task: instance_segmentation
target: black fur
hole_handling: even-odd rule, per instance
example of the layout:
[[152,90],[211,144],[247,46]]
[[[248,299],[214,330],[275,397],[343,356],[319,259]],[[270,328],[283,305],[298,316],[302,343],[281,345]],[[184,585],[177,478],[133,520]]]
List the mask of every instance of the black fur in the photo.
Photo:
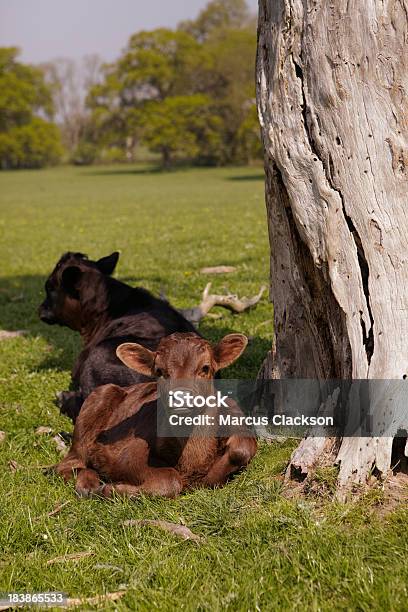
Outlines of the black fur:
[[134,288],[110,277],[118,260],[118,252],[94,262],[82,254],[69,252],[62,256],[45,284],[46,298],[39,308],[39,317],[46,323],[67,326],[79,332],[83,338],[84,346],[73,368],[72,383],[74,390],[59,393],[58,403],[62,413],[67,414],[74,422],[85,399],[96,387],[110,383],[125,387],[148,379],[125,366],[116,356],[116,347],[123,342],[136,342],[152,350],[156,349],[161,338],[175,332],[197,332],[185,318],[166,301],[155,297],[143,288]]

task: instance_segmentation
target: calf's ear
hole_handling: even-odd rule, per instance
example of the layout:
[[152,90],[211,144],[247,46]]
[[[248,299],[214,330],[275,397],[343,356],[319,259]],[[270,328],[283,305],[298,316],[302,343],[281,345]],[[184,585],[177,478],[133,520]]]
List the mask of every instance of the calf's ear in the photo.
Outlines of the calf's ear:
[[152,376],[155,358],[155,353],[144,347],[136,343],[123,343],[117,347],[116,352],[117,357],[126,365],[130,368],[138,372],[147,376]]
[[222,369],[230,365],[239,358],[245,349],[248,343],[248,339],[245,335],[237,333],[232,333],[225,336],[213,349],[215,359],[217,366],[217,370]]
[[105,257],[100,258],[96,263],[97,266],[102,273],[108,275],[112,274],[117,264],[120,255],[119,252],[113,252],[113,253]]
[[67,294],[76,299],[79,299],[79,286],[82,275],[81,269],[77,266],[69,266],[63,270],[61,277],[61,281],[62,287]]

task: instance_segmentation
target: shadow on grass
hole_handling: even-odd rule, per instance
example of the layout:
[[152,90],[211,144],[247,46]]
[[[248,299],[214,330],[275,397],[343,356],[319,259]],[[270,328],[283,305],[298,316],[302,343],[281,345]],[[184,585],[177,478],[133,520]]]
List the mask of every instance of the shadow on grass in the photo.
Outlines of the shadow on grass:
[[87,176],[120,176],[129,175],[133,176],[138,175],[167,175],[191,169],[196,169],[201,166],[195,166],[189,163],[180,161],[180,162],[175,163],[169,167],[165,167],[159,163],[143,163],[132,165],[125,165],[112,168],[101,167],[95,166],[83,171],[83,174]]
[[40,321],[38,314],[38,307],[45,297],[44,286],[46,277],[41,275],[24,275],[14,277],[0,278],[0,328],[8,331],[25,330],[27,336],[44,338],[52,349],[36,369],[46,369],[55,368],[61,370],[71,370],[74,360],[80,349],[80,337],[75,332],[57,325],[50,326]]
[[[94,166],[87,169],[83,169],[82,174],[85,176],[136,176],[140,175],[145,176],[169,175],[189,170],[198,170],[202,169],[207,170],[217,168],[214,166],[209,166],[193,165],[180,162],[170,167],[166,168],[159,164],[133,166],[127,165],[110,168]],[[263,181],[265,177],[263,172],[255,174],[234,175],[226,176],[223,180],[240,182],[253,181]]]
[[[28,336],[44,338],[53,350],[49,351],[42,361],[35,369],[48,369],[71,370],[74,362],[81,348],[80,335],[69,329],[56,325],[50,326],[40,321],[38,314],[38,308],[45,296],[44,290],[45,276],[37,275],[24,275],[14,277],[0,278],[0,329],[11,331],[26,330]],[[225,377],[254,378],[263,359],[270,347],[270,341],[255,336],[250,339],[249,346],[239,361]],[[228,327],[212,326],[208,318],[202,322],[199,330],[202,335],[213,342],[219,341],[223,336],[235,330],[233,324]]]
[[226,180],[231,181],[260,181],[265,179],[265,177],[264,172],[260,174],[238,175],[237,175],[226,177]]
[[81,172],[84,176],[123,176],[128,175],[132,176],[141,175],[154,175],[166,173],[171,172],[162,168],[161,166],[152,166],[150,167],[144,167],[140,168],[130,167],[120,167],[111,169],[103,168],[95,168]]
[[[221,373],[221,378],[230,378],[243,379],[247,380],[256,378],[260,368],[268,352],[271,348],[271,341],[266,338],[262,338],[258,336],[250,336],[247,348],[237,362]],[[209,319],[203,321],[198,331],[212,343],[218,342],[226,335],[237,330],[233,325],[226,327],[212,327]],[[241,315],[234,316],[245,316],[245,312]]]

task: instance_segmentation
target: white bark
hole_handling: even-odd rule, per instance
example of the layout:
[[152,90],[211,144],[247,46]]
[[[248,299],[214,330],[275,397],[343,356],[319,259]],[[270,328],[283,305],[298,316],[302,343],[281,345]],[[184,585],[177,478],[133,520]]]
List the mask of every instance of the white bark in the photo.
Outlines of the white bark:
[[[275,355],[272,372],[281,377],[401,379],[408,374],[408,218],[407,210],[408,143],[408,3],[403,0],[341,0],[260,0],[257,72],[258,108],[265,149],[266,193],[271,249],[271,295],[275,309]],[[340,462],[340,485],[363,481],[374,467],[383,475],[390,469],[392,438],[344,439],[336,460]],[[312,440],[302,442],[303,454],[296,451],[291,464],[305,473],[318,461],[318,445]]]

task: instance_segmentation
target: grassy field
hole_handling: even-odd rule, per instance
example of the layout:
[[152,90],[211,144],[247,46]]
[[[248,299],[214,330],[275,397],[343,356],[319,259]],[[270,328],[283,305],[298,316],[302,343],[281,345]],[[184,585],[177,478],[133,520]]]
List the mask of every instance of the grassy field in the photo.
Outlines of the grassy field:
[[[407,610],[408,563],[407,508],[385,512],[383,495],[380,489],[341,506],[327,496],[314,493],[300,499],[287,499],[280,476],[294,443],[263,445],[250,468],[222,490],[191,492],[173,501],[142,498],[137,501],[78,500],[72,486],[42,472],[40,466],[57,462],[59,455],[51,436],[72,427],[53,405],[54,392],[67,388],[80,340],[69,330],[45,326],[36,318],[45,277],[64,250],[81,250],[94,259],[118,249],[122,252],[116,275],[123,281],[165,294],[179,308],[197,304],[208,277],[199,273],[200,267],[227,263],[237,267],[236,273],[212,278],[214,290],[253,294],[268,278],[268,250],[261,169],[195,169],[163,174],[141,167],[103,167],[99,168],[68,168],[0,174],[0,329],[28,331],[26,336],[0,341],[0,429],[7,434],[0,446],[0,591],[26,592],[60,590],[75,598],[125,590],[125,596],[117,603],[104,604],[105,609],[168,610]],[[242,359],[225,374],[249,378],[255,375],[271,342],[272,308],[265,297],[256,310],[236,317],[224,312],[221,319],[205,319],[200,330],[213,340],[232,330],[249,334],[251,343]],[[202,539],[198,542],[182,541],[153,527],[125,527],[125,519],[159,519],[187,524]],[[35,429],[40,425],[52,428],[52,435],[35,435]],[[66,555],[91,553],[73,560]],[[63,504],[61,511],[49,516],[56,506]]]

